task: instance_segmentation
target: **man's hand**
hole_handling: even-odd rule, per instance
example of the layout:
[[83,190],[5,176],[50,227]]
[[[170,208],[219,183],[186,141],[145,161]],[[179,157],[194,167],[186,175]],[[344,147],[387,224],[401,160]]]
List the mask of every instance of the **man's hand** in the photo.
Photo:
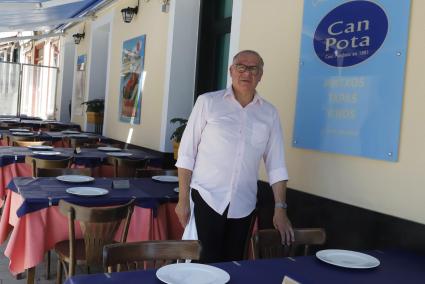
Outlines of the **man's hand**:
[[176,206],[175,211],[179,220],[179,221],[184,229],[189,221],[190,215],[190,203],[186,201],[180,201],[180,199]]
[[182,168],[178,168],[179,186],[179,200],[176,206],[175,211],[180,222],[183,228],[185,228],[189,221],[190,215],[190,182],[192,174],[192,171]]
[[273,219],[273,223],[275,228],[280,232],[283,246],[284,244],[289,245],[293,242],[295,241],[294,234],[291,223],[287,216],[286,211],[285,209],[281,208],[275,208]]
[[[283,245],[289,245],[295,241],[294,234],[291,223],[286,214],[286,209],[277,207],[274,212],[273,221],[274,227],[280,232]],[[280,181],[272,184],[272,188],[274,196],[275,203],[280,203],[285,202],[286,190],[286,181]]]

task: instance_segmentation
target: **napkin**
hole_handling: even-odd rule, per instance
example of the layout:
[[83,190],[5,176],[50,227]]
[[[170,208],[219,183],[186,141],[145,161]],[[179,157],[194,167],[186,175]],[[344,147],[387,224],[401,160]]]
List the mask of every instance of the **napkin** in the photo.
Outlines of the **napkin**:
[[287,276],[284,276],[282,283],[283,284],[301,284],[300,282],[296,281],[293,279]]
[[[196,226],[194,214],[194,205],[193,201],[191,197],[191,192],[189,193],[190,199],[190,216],[189,221],[185,228],[183,233],[182,240],[198,240],[198,236]],[[190,260],[186,260],[186,262],[190,262]],[[191,188],[190,191],[192,190]]]

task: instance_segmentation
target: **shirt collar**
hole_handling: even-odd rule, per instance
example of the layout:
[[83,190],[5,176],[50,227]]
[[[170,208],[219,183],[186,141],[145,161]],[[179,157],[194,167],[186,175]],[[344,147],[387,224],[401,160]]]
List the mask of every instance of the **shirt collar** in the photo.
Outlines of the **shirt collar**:
[[[224,93],[223,98],[232,97],[234,97],[234,94],[232,86],[231,86],[227,88]],[[254,104],[256,103],[263,104],[263,100],[260,95],[259,95],[257,91],[256,92],[253,99],[252,103]]]

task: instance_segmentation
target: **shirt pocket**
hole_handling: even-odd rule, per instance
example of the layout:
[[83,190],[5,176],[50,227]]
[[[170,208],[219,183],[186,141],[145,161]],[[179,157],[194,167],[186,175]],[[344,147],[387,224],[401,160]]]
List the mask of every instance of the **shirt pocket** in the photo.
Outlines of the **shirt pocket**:
[[252,127],[250,141],[252,146],[256,148],[264,148],[264,147],[268,140],[269,135],[268,130],[268,128],[266,124],[256,122],[252,124]]

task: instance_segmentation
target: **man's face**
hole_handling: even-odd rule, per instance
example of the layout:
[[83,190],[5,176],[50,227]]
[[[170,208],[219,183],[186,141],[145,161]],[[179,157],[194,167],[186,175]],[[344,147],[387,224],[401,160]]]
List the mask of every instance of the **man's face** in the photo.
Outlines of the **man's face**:
[[241,53],[237,58],[235,62],[231,65],[230,69],[230,73],[232,80],[232,84],[235,92],[246,93],[253,94],[257,85],[260,81],[263,73],[262,67],[260,64],[259,58],[255,55],[250,53]]

